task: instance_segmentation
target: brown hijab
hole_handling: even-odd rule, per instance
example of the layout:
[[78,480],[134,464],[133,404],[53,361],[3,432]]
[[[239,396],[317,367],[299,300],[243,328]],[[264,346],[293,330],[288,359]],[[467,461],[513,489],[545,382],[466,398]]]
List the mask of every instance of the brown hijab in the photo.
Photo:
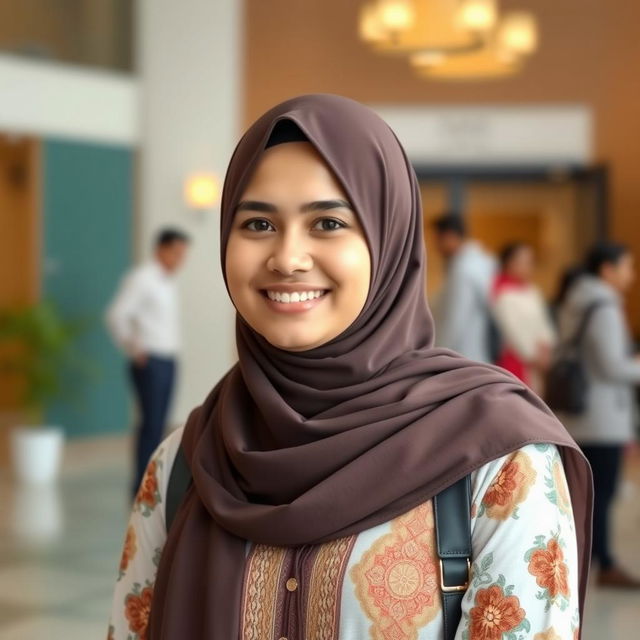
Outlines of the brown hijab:
[[235,208],[276,123],[290,119],[301,129],[338,177],[364,227],[372,259],[371,285],[365,305],[355,322],[332,341],[306,352],[290,352],[272,346],[237,314],[236,337],[239,359],[188,419],[182,442],[194,480],[176,516],[159,564],[148,634],[152,640],[204,639],[227,640],[238,638],[246,540],[264,544],[292,546],[318,543],[359,532],[403,514],[482,465],[532,442],[559,444],[571,493],[579,545],[581,613],[584,603],[591,539],[592,485],[589,466],[573,440],[540,399],[516,379],[497,367],[474,363],[450,351],[433,347],[434,327],[425,296],[425,254],[421,200],[416,176],[397,138],[385,122],[363,105],[337,95],[304,95],[279,104],[260,117],[242,137],[230,162],[224,186],[221,211],[221,268]]

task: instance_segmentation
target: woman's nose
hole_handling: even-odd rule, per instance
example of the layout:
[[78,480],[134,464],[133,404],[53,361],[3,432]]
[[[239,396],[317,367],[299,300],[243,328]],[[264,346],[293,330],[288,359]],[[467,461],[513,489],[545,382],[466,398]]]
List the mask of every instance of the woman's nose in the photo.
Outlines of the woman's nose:
[[286,275],[290,274],[296,271],[308,271],[313,266],[313,261],[306,245],[302,240],[293,234],[289,234],[278,239],[268,260],[267,264],[267,268],[272,271],[276,271]]

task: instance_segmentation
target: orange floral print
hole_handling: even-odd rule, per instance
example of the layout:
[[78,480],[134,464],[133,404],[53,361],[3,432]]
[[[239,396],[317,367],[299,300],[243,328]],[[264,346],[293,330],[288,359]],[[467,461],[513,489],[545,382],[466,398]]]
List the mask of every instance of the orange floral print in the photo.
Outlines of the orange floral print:
[[555,460],[552,469],[552,473],[553,483],[555,488],[558,508],[565,514],[571,514],[572,512],[571,503],[566,482],[563,468],[560,460]]
[[127,530],[119,570],[120,568],[120,577],[122,577],[127,569],[137,550],[135,530],[131,524]]
[[501,640],[502,635],[520,626],[525,619],[526,611],[520,607],[519,599],[515,596],[505,594],[501,586],[493,585],[488,588],[479,590],[475,597],[475,605],[470,612],[469,640]]
[[553,536],[546,545],[531,551],[528,568],[529,573],[535,576],[537,584],[548,591],[550,597],[553,599],[559,595],[565,597],[569,597],[568,572],[568,567],[564,561],[564,557],[562,549],[557,539]]
[[135,591],[127,595],[125,599],[125,616],[128,622],[129,628],[136,636],[140,640],[146,640],[149,615],[150,613],[153,594],[153,587],[149,585],[142,590],[139,594]]
[[536,478],[536,472],[533,467],[530,457],[522,451],[518,451],[509,461],[505,463],[483,497],[479,516],[486,512],[488,517],[500,520],[505,520],[511,516],[516,517],[517,508],[526,498]]
[[157,474],[159,463],[154,459],[149,462],[136,496],[135,503],[135,507],[139,508],[143,513],[147,517],[161,500],[159,489]]
[[553,627],[551,627],[544,632],[535,634],[533,640],[562,640],[561,636],[555,631]]

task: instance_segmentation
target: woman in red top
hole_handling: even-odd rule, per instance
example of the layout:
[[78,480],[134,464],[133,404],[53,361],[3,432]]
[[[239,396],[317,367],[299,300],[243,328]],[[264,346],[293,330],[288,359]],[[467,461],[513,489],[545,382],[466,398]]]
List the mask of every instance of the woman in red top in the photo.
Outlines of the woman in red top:
[[548,314],[545,302],[538,288],[533,282],[535,270],[535,258],[533,248],[525,243],[513,243],[504,248],[500,255],[501,267],[493,286],[493,306],[494,316],[503,340],[501,355],[496,363],[513,374],[539,393],[542,393],[542,375],[548,367],[551,349],[556,340],[555,333]]

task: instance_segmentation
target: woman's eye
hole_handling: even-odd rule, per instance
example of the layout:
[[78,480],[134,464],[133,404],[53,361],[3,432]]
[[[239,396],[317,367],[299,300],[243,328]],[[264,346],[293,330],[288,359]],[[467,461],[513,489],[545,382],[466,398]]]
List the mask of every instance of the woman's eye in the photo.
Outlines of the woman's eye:
[[245,222],[242,227],[250,230],[259,232],[268,231],[273,228],[271,224],[268,220],[264,219],[253,219]]
[[339,220],[332,218],[322,218],[315,223],[313,228],[323,231],[331,231],[346,227],[344,223]]

